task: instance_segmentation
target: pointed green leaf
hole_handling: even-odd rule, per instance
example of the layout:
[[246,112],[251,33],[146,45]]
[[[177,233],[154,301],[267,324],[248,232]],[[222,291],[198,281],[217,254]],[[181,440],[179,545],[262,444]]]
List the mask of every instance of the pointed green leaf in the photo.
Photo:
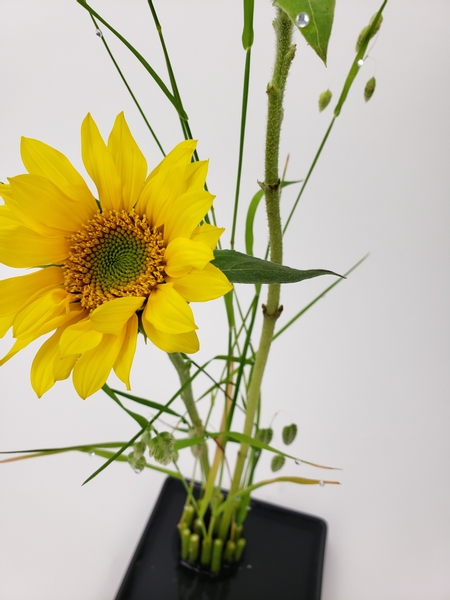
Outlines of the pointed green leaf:
[[293,283],[323,275],[334,275],[340,277],[337,273],[327,270],[316,269],[310,270],[299,270],[260,259],[232,250],[215,250],[215,258],[212,263],[224,273],[232,283],[258,284],[289,283]]
[[[309,45],[311,46],[326,65],[328,44],[331,33],[334,15],[335,4],[335,0],[275,0],[274,4],[284,10],[289,16],[302,34]],[[306,13],[307,17],[302,21],[304,22],[309,18],[307,25],[298,27],[297,17],[302,13]]]

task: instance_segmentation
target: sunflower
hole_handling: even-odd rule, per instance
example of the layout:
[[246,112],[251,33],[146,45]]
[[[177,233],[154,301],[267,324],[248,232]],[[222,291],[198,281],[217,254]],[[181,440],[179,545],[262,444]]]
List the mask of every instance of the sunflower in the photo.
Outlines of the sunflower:
[[222,272],[211,264],[214,249],[223,229],[201,222],[211,207],[214,196],[204,190],[208,161],[190,162],[197,143],[190,139],[177,145],[148,176],[146,160],[131,134],[122,112],[117,117],[106,145],[90,113],[83,121],[81,132],[83,162],[97,189],[97,200],[82,177],[63,154],[40,141],[22,138],[21,157],[28,173],[11,178],[0,189],[5,204],[0,207],[0,261],[9,267],[35,269],[32,273],[0,281],[0,336],[11,328],[15,343],[0,365],[41,336],[53,332],[39,349],[32,364],[31,383],[38,397],[72,373],[74,387],[82,399],[90,396],[104,385],[112,369],[130,390],[130,373],[139,331],[162,351],[195,353],[199,346],[191,303],[213,300],[227,293],[232,287]]

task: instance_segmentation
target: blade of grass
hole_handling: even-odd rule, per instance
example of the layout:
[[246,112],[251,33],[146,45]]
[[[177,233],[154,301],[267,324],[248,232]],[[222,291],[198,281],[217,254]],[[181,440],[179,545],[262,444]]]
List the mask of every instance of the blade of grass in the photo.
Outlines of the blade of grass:
[[[273,336],[273,341],[279,336],[295,322],[299,318],[310,308],[319,300],[325,296],[330,290],[340,283],[344,279],[340,278],[329,286],[307,305],[298,313]],[[350,269],[344,274],[345,278],[368,258],[369,254],[367,254],[361,259]]]
[[177,111],[181,119],[187,120],[188,117],[177,98],[172,95],[167,87],[156,72],[146,60],[129,42],[89,5],[83,0],[76,0],[78,4],[86,10],[112,32],[128,49],[137,59],[151,76],[168,99]]

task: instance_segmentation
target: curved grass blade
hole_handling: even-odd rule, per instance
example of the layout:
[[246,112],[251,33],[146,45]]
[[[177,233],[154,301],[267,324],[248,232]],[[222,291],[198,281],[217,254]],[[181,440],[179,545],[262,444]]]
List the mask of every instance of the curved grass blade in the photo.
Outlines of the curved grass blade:
[[162,80],[156,72],[139,52],[116,30],[91,7],[83,0],[76,0],[78,4],[84,8],[93,16],[104,25],[124,44],[143,66],[154,80],[177,111],[181,119],[186,120],[189,118],[188,117],[179,101],[175,96],[171,94],[169,90]]
[[150,408],[158,410],[176,417],[182,420],[185,424],[190,425],[190,423],[186,420],[184,416],[177,412],[159,403],[150,400],[144,399],[128,393],[115,389],[111,389],[112,392],[123,397]]
[[[340,283],[344,279],[340,278],[330,285],[313,300],[300,311],[273,336],[273,341],[279,336],[287,329],[311,307],[322,298],[333,288]],[[350,269],[344,274],[345,278],[368,258],[369,254],[367,254],[361,259]]]
[[147,419],[141,415],[130,410],[125,407],[120,401],[117,397],[114,391],[106,384],[101,389],[112,399],[144,429],[148,426],[149,423]]
[[235,502],[238,499],[248,494],[254,490],[267,485],[280,482],[290,482],[305,485],[326,485],[324,484],[340,485],[340,482],[334,481],[314,479],[299,477],[282,476],[268,480],[264,480],[241,489],[237,492],[228,496],[228,498],[213,511],[212,516],[217,517],[231,504]]

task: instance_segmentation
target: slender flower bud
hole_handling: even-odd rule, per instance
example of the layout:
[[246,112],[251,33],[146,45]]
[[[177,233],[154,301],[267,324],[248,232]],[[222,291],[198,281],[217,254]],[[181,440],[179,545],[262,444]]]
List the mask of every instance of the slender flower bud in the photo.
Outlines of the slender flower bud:
[[[369,25],[363,28],[360,33],[356,45],[356,52],[359,52],[362,46],[366,41],[369,30],[373,22],[377,15],[377,12],[371,19]],[[371,34],[369,40],[374,37],[379,30],[381,26],[383,19],[381,15],[376,24],[376,25]]]

